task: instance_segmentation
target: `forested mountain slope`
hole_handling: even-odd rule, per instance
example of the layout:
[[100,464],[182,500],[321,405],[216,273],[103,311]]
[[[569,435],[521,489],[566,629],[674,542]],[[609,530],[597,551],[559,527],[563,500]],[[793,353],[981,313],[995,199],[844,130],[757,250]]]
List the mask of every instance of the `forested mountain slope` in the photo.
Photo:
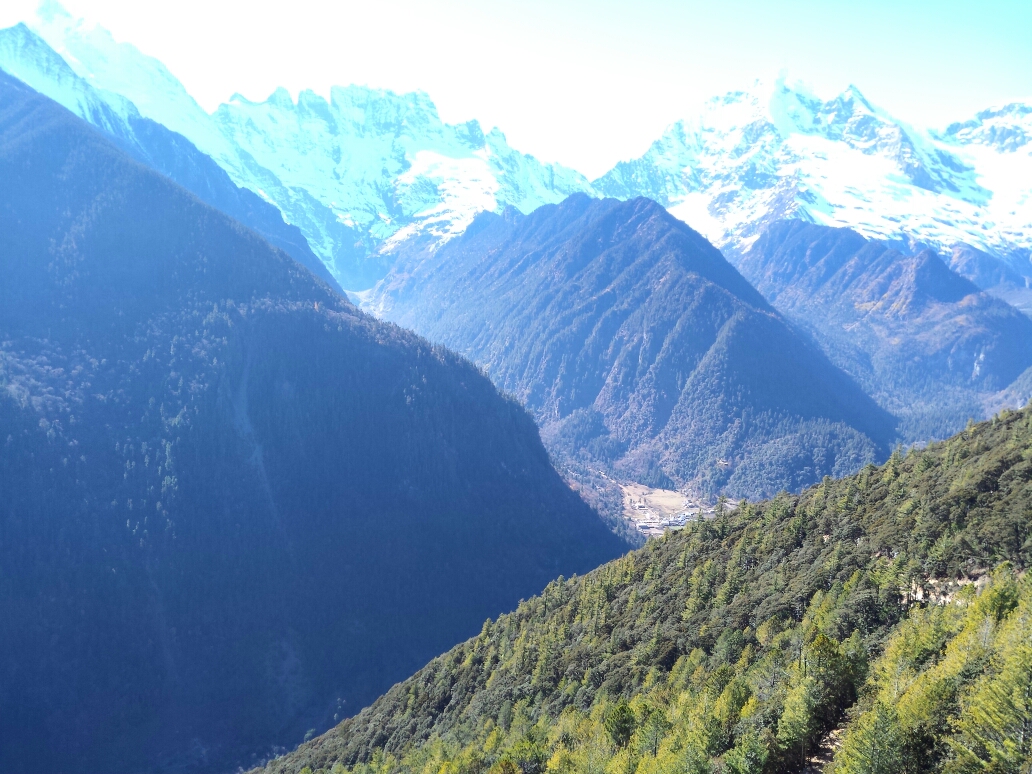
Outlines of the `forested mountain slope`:
[[141,116],[135,105],[123,97],[97,89],[74,73],[62,57],[23,24],[0,30],[0,68],[62,105],[103,132],[120,147],[139,161],[166,175],[205,202],[258,232],[273,245],[285,251],[316,275],[338,290],[339,286],[324,265],[314,254],[298,227],[286,224],[279,210],[250,190],[235,186],[225,171],[184,137],[151,120]]
[[431,657],[476,632],[484,618],[509,609],[562,573],[584,572],[617,555],[623,546],[552,470],[532,419],[462,358],[362,313],[278,249],[122,152],[65,109],[0,72],[0,740],[0,770],[62,772],[213,771],[253,762],[359,709]]
[[[793,220],[771,224],[747,250],[731,257],[741,272],[780,311],[812,333],[835,363],[852,375],[881,405],[902,419],[901,434],[906,442],[945,437],[962,428],[970,417],[984,418],[987,404],[1032,365],[1032,320],[953,271],[935,254],[927,250],[915,255],[904,255],[881,242],[868,240],[852,230],[831,228]],[[958,248],[953,257],[974,259],[971,249]]]
[[828,731],[844,740],[832,764],[839,772],[1028,771],[1032,717],[1032,579],[1019,577],[1032,560],[1032,410],[1003,413],[942,443],[893,455],[887,463],[840,480],[829,479],[797,496],[784,495],[689,525],[581,578],[558,581],[510,614],[485,623],[479,636],[449,651],[339,727],[265,767],[268,773],[316,771],[529,774],[537,772],[793,772],[815,756],[829,757]]
[[653,485],[687,485],[709,494],[722,491],[739,496],[771,495],[782,489],[798,490],[828,474],[843,475],[886,456],[895,423],[843,373],[789,326],[707,240],[650,200],[596,200],[576,194],[560,204],[542,207],[527,217],[511,209],[504,216],[482,213],[464,236],[449,243],[431,259],[400,266],[378,288],[370,306],[392,320],[459,351],[484,366],[499,386],[519,397],[538,417],[547,445],[558,455]]

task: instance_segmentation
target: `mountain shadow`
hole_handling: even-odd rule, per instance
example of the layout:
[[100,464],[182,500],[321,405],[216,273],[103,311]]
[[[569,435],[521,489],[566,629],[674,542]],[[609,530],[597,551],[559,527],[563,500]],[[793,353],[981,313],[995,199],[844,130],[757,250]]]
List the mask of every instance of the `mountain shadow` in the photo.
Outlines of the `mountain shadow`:
[[886,455],[895,422],[809,342],[797,334],[707,240],[650,200],[595,200],[576,194],[558,205],[544,206],[526,217],[510,209],[503,215],[481,214],[464,235],[448,244],[433,257],[398,269],[379,286],[371,304],[383,315],[467,355],[483,366],[501,388],[515,395],[536,414],[549,448],[563,458],[652,485],[692,487],[706,494],[761,495],[802,487],[829,475],[845,474]]
[[284,253],[162,176],[133,161],[87,124],[19,82],[0,75],[0,573],[0,771],[94,772],[217,771],[253,763],[356,711],[435,654],[478,631],[484,619],[511,608],[559,575],[586,572],[624,548],[553,470],[531,417],[462,358],[360,312]]

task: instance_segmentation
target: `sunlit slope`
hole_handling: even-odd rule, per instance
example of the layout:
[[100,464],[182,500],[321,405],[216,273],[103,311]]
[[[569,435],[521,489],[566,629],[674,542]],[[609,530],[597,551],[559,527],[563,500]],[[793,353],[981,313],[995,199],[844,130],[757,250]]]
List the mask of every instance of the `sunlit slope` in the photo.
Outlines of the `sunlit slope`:
[[[908,771],[979,771],[982,762],[1005,761],[991,770],[1019,772],[1028,762],[1028,693],[1030,581],[1016,581],[1012,571],[1025,571],[1032,556],[1032,410],[1001,414],[942,443],[892,457],[886,464],[837,481],[829,479],[798,496],[783,495],[672,533],[582,578],[557,582],[507,616],[485,623],[480,635],[443,655],[341,726],[267,766],[269,772],[312,770],[501,772],[586,771],[796,772],[813,755],[831,756],[827,732],[846,740],[834,764],[849,772],[891,771],[908,760]],[[1003,563],[988,587],[986,573]]]

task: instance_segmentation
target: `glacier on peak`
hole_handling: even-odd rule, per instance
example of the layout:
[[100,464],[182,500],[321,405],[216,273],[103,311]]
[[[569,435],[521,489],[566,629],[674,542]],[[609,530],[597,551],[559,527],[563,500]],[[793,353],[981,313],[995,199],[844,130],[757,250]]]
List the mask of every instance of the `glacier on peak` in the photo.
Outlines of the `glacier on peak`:
[[[332,256],[338,268],[340,246],[359,245],[359,250],[351,255],[352,262],[368,269],[355,275],[350,287],[358,289],[386,273],[391,260],[382,252],[398,241],[421,233],[441,242],[462,232],[478,211],[503,209],[508,204],[527,211],[591,187],[583,176],[512,150],[497,129],[485,135],[476,120],[454,125],[443,123],[426,93],[399,94],[357,86],[331,88],[329,100],[311,91],[302,91],[294,103],[285,92],[277,92],[263,103],[237,99],[221,105],[211,117],[222,134],[243,154],[251,176],[272,175],[261,187],[305,231],[317,252]],[[294,206],[294,193],[303,191],[334,216],[319,221],[319,210]],[[351,235],[338,234],[351,223]]]
[[[849,227],[870,238],[884,239],[908,251],[925,244],[947,254],[954,244],[965,243],[1012,262],[1023,276],[1032,276],[1026,255],[1032,244],[1032,214],[1018,205],[1028,197],[1030,177],[1003,170],[991,142],[981,138],[1000,138],[1003,130],[984,129],[989,120],[1009,121],[1007,139],[1020,135],[1012,126],[1027,115],[1020,108],[982,114],[977,124],[955,125],[943,135],[917,130],[874,105],[853,85],[832,99],[822,100],[804,87],[781,78],[708,100],[695,115],[672,124],[642,157],[621,163],[593,184],[601,194],[623,198],[640,194],[660,201],[675,215],[697,225],[708,238],[733,252],[748,245],[768,223],[788,216],[824,225]],[[976,134],[983,145],[974,149]],[[1025,153],[1018,166],[1029,163]]]

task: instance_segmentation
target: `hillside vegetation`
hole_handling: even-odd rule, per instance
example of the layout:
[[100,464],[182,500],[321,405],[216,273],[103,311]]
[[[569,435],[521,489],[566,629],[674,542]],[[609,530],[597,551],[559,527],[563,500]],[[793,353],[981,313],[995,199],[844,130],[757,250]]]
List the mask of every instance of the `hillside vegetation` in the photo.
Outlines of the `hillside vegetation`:
[[1022,574],[1032,558],[1032,410],[1001,414],[940,444],[893,455],[886,464],[837,481],[828,479],[797,496],[783,494],[671,533],[583,577],[558,581],[510,614],[484,624],[481,634],[443,655],[338,728],[267,765],[268,774],[306,771],[532,774],[570,772],[792,772],[822,761],[838,772],[1028,772],[1031,711],[1032,582]]

